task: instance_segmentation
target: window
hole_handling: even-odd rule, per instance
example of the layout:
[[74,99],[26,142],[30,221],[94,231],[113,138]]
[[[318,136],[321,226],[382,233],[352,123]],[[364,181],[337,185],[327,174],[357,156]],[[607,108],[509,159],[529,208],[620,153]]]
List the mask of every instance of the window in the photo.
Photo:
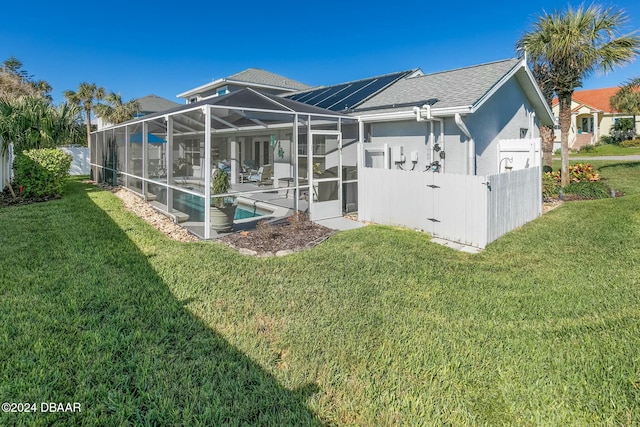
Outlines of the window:
[[229,93],[228,87],[226,86],[223,87],[218,89],[217,92],[217,96],[221,96],[226,94]]
[[520,138],[523,139],[527,137],[528,132],[528,128],[520,128]]
[[193,103],[197,102],[197,97],[193,97],[189,99],[189,103]]

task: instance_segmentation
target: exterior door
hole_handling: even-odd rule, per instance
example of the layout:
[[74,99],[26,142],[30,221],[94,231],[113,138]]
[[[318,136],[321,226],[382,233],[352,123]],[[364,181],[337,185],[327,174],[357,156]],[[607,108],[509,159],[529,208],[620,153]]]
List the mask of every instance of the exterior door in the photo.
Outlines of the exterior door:
[[308,151],[309,155],[308,162],[309,168],[312,169],[310,187],[310,216],[312,220],[317,220],[338,217],[342,216],[342,193],[341,188],[342,182],[341,133],[336,131],[312,132],[307,142],[309,144]]

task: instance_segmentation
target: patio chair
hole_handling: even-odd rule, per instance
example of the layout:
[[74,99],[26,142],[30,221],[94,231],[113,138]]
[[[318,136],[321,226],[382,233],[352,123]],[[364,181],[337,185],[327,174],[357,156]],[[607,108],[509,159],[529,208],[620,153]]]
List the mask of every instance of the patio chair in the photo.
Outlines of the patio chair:
[[256,183],[260,185],[268,184],[272,182],[272,165],[268,164],[262,166],[258,169],[257,173],[252,175],[248,177],[247,181]]

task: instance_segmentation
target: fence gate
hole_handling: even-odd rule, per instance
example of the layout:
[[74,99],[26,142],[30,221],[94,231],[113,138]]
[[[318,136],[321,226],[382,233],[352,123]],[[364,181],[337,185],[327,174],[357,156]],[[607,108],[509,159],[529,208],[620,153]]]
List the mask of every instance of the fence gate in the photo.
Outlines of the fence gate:
[[485,247],[487,238],[486,227],[487,206],[486,197],[488,189],[485,177],[468,175],[433,173],[425,173],[426,180],[425,191],[427,195],[427,209],[425,219],[427,224],[431,224],[431,229],[425,230],[434,236],[478,247]]

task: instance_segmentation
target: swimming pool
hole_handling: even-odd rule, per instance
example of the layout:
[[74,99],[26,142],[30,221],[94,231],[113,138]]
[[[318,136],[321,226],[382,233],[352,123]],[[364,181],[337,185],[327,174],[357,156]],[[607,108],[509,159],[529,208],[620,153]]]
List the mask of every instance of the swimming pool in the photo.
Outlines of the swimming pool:
[[[187,193],[175,192],[174,195],[174,199],[173,208],[189,215],[189,221],[198,222],[204,221],[204,197],[202,197]],[[238,205],[235,212],[234,221],[258,217],[272,214],[272,212],[238,200]]]

